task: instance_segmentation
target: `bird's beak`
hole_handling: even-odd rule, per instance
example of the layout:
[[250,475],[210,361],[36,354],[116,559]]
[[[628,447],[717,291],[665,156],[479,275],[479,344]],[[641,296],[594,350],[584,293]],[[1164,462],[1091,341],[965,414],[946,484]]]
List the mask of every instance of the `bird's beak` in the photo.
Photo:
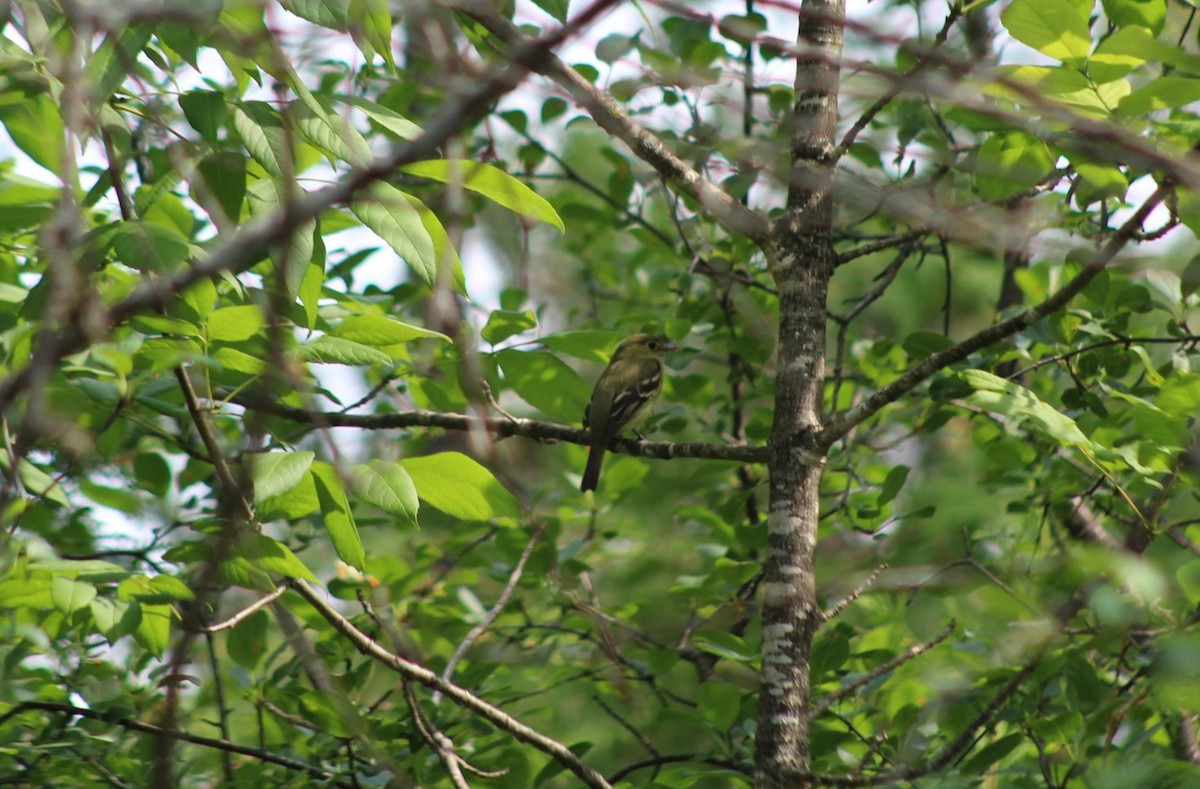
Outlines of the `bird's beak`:
[[664,346],[664,351],[667,352],[673,351],[678,349],[677,345],[669,341],[668,340]]

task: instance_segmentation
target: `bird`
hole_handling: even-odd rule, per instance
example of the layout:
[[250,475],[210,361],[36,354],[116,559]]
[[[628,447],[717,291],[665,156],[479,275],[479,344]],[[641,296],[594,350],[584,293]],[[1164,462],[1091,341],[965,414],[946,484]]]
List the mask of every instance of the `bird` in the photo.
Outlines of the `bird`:
[[580,486],[582,492],[596,489],[605,452],[611,440],[624,430],[632,426],[648,412],[647,408],[660,394],[663,381],[665,354],[676,347],[664,337],[647,333],[637,333],[626,338],[619,343],[607,367],[599,377],[584,415],[583,428],[589,432],[591,443],[587,462]]

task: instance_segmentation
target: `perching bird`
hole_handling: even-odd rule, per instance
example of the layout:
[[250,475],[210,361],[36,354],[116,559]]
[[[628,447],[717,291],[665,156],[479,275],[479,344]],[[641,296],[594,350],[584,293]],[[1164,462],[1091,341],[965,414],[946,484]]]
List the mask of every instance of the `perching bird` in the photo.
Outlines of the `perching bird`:
[[663,337],[645,333],[638,333],[624,339],[617,347],[608,366],[597,380],[583,423],[584,429],[590,431],[591,444],[587,464],[581,481],[581,491],[596,490],[606,447],[621,431],[633,425],[648,412],[647,406],[655,400],[662,389],[665,352],[675,349],[673,345]]

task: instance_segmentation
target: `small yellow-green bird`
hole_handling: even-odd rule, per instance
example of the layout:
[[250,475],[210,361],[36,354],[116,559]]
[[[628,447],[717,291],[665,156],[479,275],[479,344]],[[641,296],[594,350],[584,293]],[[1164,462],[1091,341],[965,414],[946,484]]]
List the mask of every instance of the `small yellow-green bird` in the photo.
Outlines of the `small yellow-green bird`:
[[675,347],[663,337],[646,333],[639,333],[627,337],[618,345],[610,362],[597,381],[583,421],[584,429],[590,431],[591,446],[581,485],[581,491],[596,490],[605,452],[611,440],[623,430],[632,426],[648,412],[647,407],[660,395],[663,379],[665,353]]

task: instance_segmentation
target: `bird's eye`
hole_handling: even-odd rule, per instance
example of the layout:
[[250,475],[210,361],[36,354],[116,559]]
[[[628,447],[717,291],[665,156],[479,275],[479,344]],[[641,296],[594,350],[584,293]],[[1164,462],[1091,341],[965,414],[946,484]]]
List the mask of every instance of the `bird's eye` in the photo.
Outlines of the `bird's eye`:
[[647,344],[651,350],[658,350],[659,344],[656,340],[652,340]]

